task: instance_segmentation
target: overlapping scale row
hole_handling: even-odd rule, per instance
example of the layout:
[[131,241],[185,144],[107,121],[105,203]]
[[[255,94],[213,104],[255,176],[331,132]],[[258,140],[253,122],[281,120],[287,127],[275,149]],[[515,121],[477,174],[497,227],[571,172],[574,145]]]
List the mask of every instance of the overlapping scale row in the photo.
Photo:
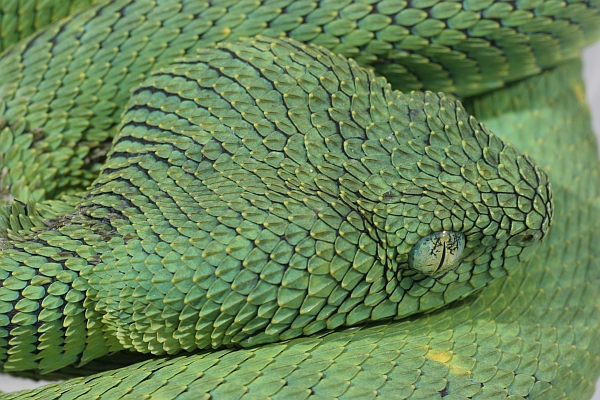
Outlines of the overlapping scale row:
[[[182,24],[173,27],[171,22],[162,27],[162,21],[172,16],[160,8],[151,13],[158,5],[150,1],[135,2],[119,1],[89,9],[69,19],[60,21],[37,33],[35,38],[12,47],[0,60],[0,68],[3,72],[0,84],[0,96],[5,104],[0,104],[5,123],[12,131],[2,133],[11,140],[10,149],[3,153],[3,164],[8,170],[3,177],[3,186],[8,187],[11,195],[23,201],[38,201],[71,191],[85,189],[95,178],[110,146],[110,142],[131,88],[139,84],[157,61],[167,62],[191,49],[197,42],[198,36],[177,35]],[[185,9],[190,12],[198,12],[199,8],[190,5]]]
[[[134,92],[104,169],[80,207],[81,213],[111,225],[115,232],[105,239],[112,250],[102,253],[92,267],[82,269],[81,276],[89,282],[89,305],[102,316],[103,329],[126,348],[159,354],[234,344],[246,346],[307,335],[327,329],[429,310],[463,297],[512,269],[547,230],[552,211],[549,187],[545,173],[466,114],[460,103],[435,93],[395,93],[385,80],[326,50],[287,40],[264,39],[224,44],[157,71]],[[468,241],[464,259],[458,270],[434,277],[417,274],[407,267],[408,253],[421,237],[446,228],[464,232]],[[533,193],[527,215],[515,220],[516,203],[487,203],[478,197],[483,190],[490,200],[514,187]],[[523,163],[517,176],[503,177],[502,164]],[[436,159],[457,175],[442,172],[433,163]]]
[[97,0],[71,0],[59,1],[31,0],[2,0],[0,3],[0,52],[21,40],[31,36],[35,32],[53,22],[66,17],[95,3],[101,2]]
[[[8,238],[3,238],[0,265],[2,280],[0,303],[2,310],[0,333],[2,368],[7,371],[30,369],[49,371],[71,364],[84,363],[107,353],[110,349],[106,342],[100,324],[94,322],[94,310],[86,310],[85,301],[88,282],[79,276],[79,271],[93,261],[96,253],[85,241],[93,242],[96,250],[101,252],[101,232],[107,227],[86,223],[86,230],[76,225],[82,221],[75,216],[68,219],[61,218],[51,222],[45,220],[43,229],[34,226],[28,229],[22,226],[20,231],[8,229]],[[20,218],[26,216],[27,210],[21,210]],[[19,210],[13,209],[13,218]]]
[[[217,351],[211,353],[150,360],[129,367],[26,392],[5,395],[9,398],[96,396],[100,398],[134,398],[144,394],[156,398],[244,398],[373,398],[377,397],[408,399],[437,398],[466,399],[505,399],[590,398],[600,369],[599,325],[596,283],[600,248],[596,247],[598,211],[598,165],[593,136],[588,120],[581,89],[580,63],[572,63],[553,72],[484,98],[470,105],[478,117],[496,129],[514,127],[511,138],[523,148],[529,144],[530,151],[545,168],[551,167],[557,212],[553,228],[528,265],[489,285],[476,295],[429,314],[422,314],[400,321],[368,327],[346,329],[333,333],[250,349]],[[517,111],[530,118],[515,119]],[[519,133],[523,131],[532,132],[530,137]],[[502,116],[489,111],[499,109]]]
[[[3,182],[13,196],[25,201],[57,197],[60,193],[87,188],[97,173],[131,89],[140,84],[151,69],[170,63],[178,56],[195,53],[198,48],[214,46],[218,42],[261,34],[277,37],[285,35],[301,41],[315,43],[374,67],[400,90],[424,89],[459,93],[464,96],[486,91],[553,66],[576,55],[581,48],[599,36],[598,10],[596,2],[559,2],[542,0],[510,2],[476,1],[450,2],[430,0],[412,2],[389,0],[374,2],[291,0],[266,1],[244,0],[218,0],[214,1],[176,0],[158,2],[151,0],[120,0],[96,6],[50,25],[31,38],[10,48],[0,61],[0,96],[6,104],[5,116],[9,126],[22,126],[13,135],[33,137],[23,141],[15,138],[12,152],[4,154],[2,165],[10,167]],[[5,1],[2,17],[5,32],[28,32],[31,20],[36,27],[60,15],[68,8],[77,9],[83,2],[65,2]],[[26,175],[18,173],[21,164],[30,166]]]

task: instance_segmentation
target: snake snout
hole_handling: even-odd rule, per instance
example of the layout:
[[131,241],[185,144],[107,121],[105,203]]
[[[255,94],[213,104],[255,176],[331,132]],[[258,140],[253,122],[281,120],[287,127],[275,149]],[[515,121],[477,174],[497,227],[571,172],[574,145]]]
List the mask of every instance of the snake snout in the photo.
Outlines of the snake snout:
[[[513,221],[513,235],[509,243],[522,247],[528,247],[540,242],[544,238],[548,231],[552,220],[553,212],[553,201],[551,184],[547,174],[541,167],[537,166],[531,157],[525,155],[517,158],[521,180],[515,188],[518,208],[524,217],[522,221]],[[521,233],[516,231],[521,229]]]

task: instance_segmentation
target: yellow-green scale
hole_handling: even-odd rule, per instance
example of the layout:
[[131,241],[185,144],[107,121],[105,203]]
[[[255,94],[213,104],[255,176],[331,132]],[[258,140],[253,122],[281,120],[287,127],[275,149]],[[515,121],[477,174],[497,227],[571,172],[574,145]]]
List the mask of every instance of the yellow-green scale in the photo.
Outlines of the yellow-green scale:
[[[590,246],[598,216],[597,190],[598,164],[588,123],[577,124],[588,116],[582,97],[579,63],[575,62],[473,102],[469,107],[491,124],[511,124],[510,119],[496,119],[492,110],[497,108],[507,115],[526,114],[530,119],[519,120],[525,130],[529,123],[541,132],[556,132],[530,139],[517,131],[512,140],[537,143],[531,150],[547,166],[562,166],[554,179],[557,223],[544,244],[530,262],[476,294],[433,313],[416,315],[405,320],[332,333],[249,349],[151,360],[89,378],[76,378],[67,385],[53,385],[27,393],[7,395],[7,399],[38,394],[51,398],[73,395],[132,398],[146,393],[156,397],[205,398],[266,398],[352,397],[373,398],[377,395],[409,399],[444,395],[453,398],[563,398],[586,398],[592,395],[599,368],[597,303],[593,287],[598,265],[597,249]],[[562,116],[559,122],[544,117],[546,112]],[[557,144],[563,140],[568,141],[568,147]],[[523,101],[529,101],[529,107],[523,107]]]
[[[44,224],[30,203],[2,210],[3,248],[26,243],[22,252],[9,252],[17,263],[6,261],[3,292],[9,359],[4,368],[42,368],[46,371],[80,360],[85,345],[97,345],[82,356],[81,362],[122,346],[158,353],[230,344],[249,336],[248,344],[288,338],[370,320],[434,309],[500,277],[515,266],[516,242],[532,236],[523,229],[546,231],[553,208],[543,171],[470,119],[458,104],[441,95],[415,93],[394,98],[364,71],[344,69],[340,58],[331,72],[323,54],[307,54],[300,43],[293,50],[256,41],[240,45],[250,69],[235,75],[239,65],[223,50],[201,52],[219,77],[199,74],[188,63],[172,66],[146,81],[158,85],[138,91],[108,166],[78,211],[92,217],[80,233],[69,231],[70,216],[41,233],[48,245],[23,241],[21,229]],[[595,3],[518,2],[514,4],[470,1],[456,3],[424,1],[359,4],[303,1],[259,2],[116,2],[96,14],[91,11],[10,50],[1,63],[5,81],[0,84],[4,201],[41,199],[86,186],[96,175],[129,92],[155,64],[238,35],[278,35],[281,30],[298,39],[312,41],[375,66],[403,88],[425,87],[476,93],[540,71],[576,54],[578,48],[598,35]],[[142,378],[156,397],[211,395],[215,397],[295,397],[444,396],[483,398],[514,396],[589,396],[597,373],[594,233],[597,162],[585,120],[582,90],[572,66],[539,79],[544,89],[516,86],[467,106],[504,136],[506,126],[559,136],[532,143],[512,138],[550,170],[559,163],[557,207],[569,210],[526,269],[518,269],[473,297],[434,314],[413,316],[404,322],[327,336],[242,351],[151,361],[86,383],[46,389],[91,395],[138,397]],[[406,256],[418,239],[440,229],[469,230],[470,253],[458,269],[436,280],[406,271]],[[72,209],[81,193],[67,203],[39,204],[40,215],[56,217]],[[52,324],[37,326],[40,298],[45,295]],[[99,221],[105,230],[82,247],[80,235]],[[507,247],[486,251],[505,231],[517,238]],[[4,15],[4,32],[13,32],[15,1]],[[82,300],[87,311],[88,344],[84,344]],[[65,358],[56,357],[56,352],[66,327]],[[47,277],[60,281],[48,296],[46,291]],[[41,263],[42,281],[28,264]],[[60,272],[54,261],[67,263],[71,272]],[[493,106],[503,111],[500,117],[485,113]],[[128,168],[126,160],[137,163],[145,173]],[[100,257],[92,255],[92,246],[101,246]],[[381,168],[384,157],[391,158],[392,166]],[[243,90],[230,90],[232,77]],[[439,193],[456,195],[454,204]],[[436,192],[437,204],[423,192]],[[402,192],[401,204],[388,204]],[[398,141],[404,134],[420,140]],[[53,296],[65,296],[65,308]],[[447,147],[445,140],[464,138]],[[79,256],[96,267],[84,267]]]
[[[108,150],[131,89],[139,85],[151,70],[170,63],[178,56],[195,53],[198,48],[215,46],[219,42],[262,34],[277,37],[283,34],[292,38],[325,46],[336,53],[355,58],[361,65],[372,65],[392,82],[395,88],[404,90],[425,89],[469,95],[497,88],[507,82],[531,75],[574,56],[581,47],[599,37],[596,3],[555,4],[550,2],[493,3],[489,1],[467,1],[450,5],[433,1],[408,2],[388,0],[368,4],[362,3],[302,0],[254,1],[203,1],[173,0],[162,2],[147,0],[129,1],[95,5],[38,31],[34,39],[27,39],[11,48],[1,59],[0,106],[10,128],[3,131],[2,143],[13,143],[1,162],[9,169],[1,176],[5,186],[10,186],[7,195],[36,202],[83,189],[93,181]],[[44,26],[48,10],[56,10],[56,18],[67,9],[74,11],[83,5],[79,2],[45,2],[34,7],[33,2],[13,2],[0,9],[9,36],[14,34],[15,19],[24,23],[15,30],[24,34],[29,29],[25,19],[40,17],[35,26]]]

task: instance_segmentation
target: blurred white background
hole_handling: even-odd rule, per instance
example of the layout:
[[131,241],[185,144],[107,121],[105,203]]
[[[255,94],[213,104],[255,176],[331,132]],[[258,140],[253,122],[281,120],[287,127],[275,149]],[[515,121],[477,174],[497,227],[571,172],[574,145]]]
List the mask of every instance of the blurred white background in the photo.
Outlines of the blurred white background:
[[[598,148],[600,154],[600,42],[585,51],[583,55],[584,63],[584,75],[586,82],[587,97],[589,102],[592,113],[592,117],[594,130],[598,139]],[[2,374],[0,374],[0,391],[9,392],[25,389],[29,389],[44,385],[49,382],[33,382],[29,380],[17,378]],[[600,390],[597,389],[592,400],[600,400]],[[597,383],[598,388],[600,385],[600,379]]]
[[[584,76],[586,83],[586,91],[589,104],[592,115],[593,128],[597,138],[597,144],[600,155],[600,41],[585,51],[583,55],[584,65]],[[596,392],[591,400],[600,400],[600,378],[596,384]]]

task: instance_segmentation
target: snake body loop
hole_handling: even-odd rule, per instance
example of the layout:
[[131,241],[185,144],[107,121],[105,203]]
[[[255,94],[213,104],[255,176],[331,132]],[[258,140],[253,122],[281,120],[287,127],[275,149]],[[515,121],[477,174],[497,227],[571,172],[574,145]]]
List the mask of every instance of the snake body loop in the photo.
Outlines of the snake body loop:
[[[153,384],[152,398],[311,398],[579,398],[590,395],[600,368],[600,353],[593,344],[598,337],[598,251],[593,244],[598,217],[598,165],[576,61],[556,67],[600,35],[597,3],[384,1],[122,1],[103,3],[39,3],[34,24],[25,23],[27,4],[0,6],[4,20],[24,19],[19,25],[3,24],[5,52],[0,56],[0,158],[3,189],[0,212],[0,362],[4,371],[61,377],[99,372],[91,378],[78,378],[40,389],[40,397],[136,397]],[[116,369],[127,352],[153,355],[149,360]],[[33,35],[14,43],[35,27]]]

